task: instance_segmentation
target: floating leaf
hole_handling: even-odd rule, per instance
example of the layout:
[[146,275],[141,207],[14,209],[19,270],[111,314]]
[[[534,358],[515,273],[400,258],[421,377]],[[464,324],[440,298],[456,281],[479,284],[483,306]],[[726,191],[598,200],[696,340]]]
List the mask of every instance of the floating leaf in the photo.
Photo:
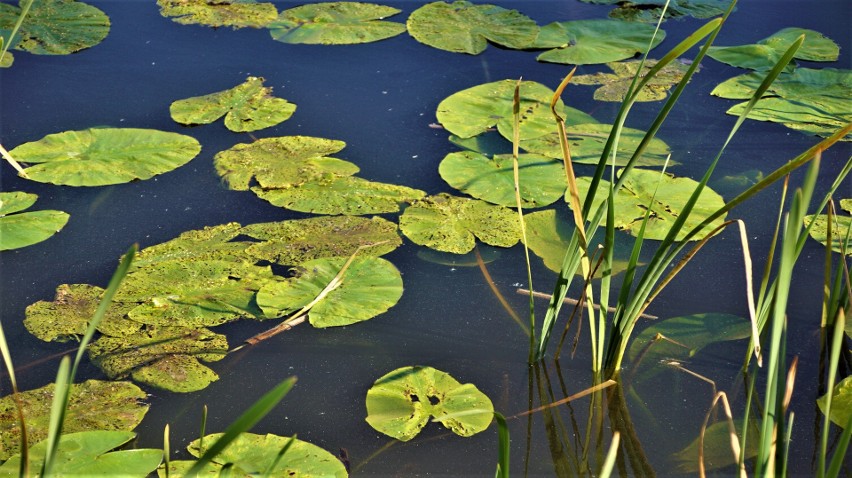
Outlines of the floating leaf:
[[[584,124],[580,125],[567,126],[566,130],[572,162],[576,164],[596,164],[600,161],[603,150],[613,126],[605,124]],[[521,141],[520,147],[526,151],[547,156],[553,158],[562,158],[562,153],[558,131],[537,138]],[[621,132],[615,162],[616,167],[625,165],[642,141],[646,133],[640,130],[624,127]],[[667,144],[663,141],[655,137],[648,143],[644,152],[634,164],[638,166],[658,167],[664,165],[671,152]],[[608,157],[607,164],[612,164],[614,158]],[[669,165],[680,164],[674,161],[668,160]]]
[[[703,456],[704,470],[719,470],[737,464],[737,459],[731,450],[731,436],[727,422],[716,422],[707,427],[703,441],[703,451],[701,451],[701,439],[696,437],[687,447],[673,455],[675,470],[681,473],[693,474],[699,472],[699,457]],[[757,439],[752,438],[746,441],[746,449],[742,452],[746,460],[753,458],[757,455],[759,444]],[[760,433],[760,424],[756,419],[750,419],[748,437],[757,437]],[[743,420],[733,420],[737,432],[738,443],[742,443],[743,432],[742,434]]]
[[[626,230],[634,235],[639,231],[646,210],[649,206],[652,211],[644,232],[646,239],[663,240],[668,233],[698,183],[690,178],[679,178],[655,171],[632,169],[622,188],[615,193],[615,227]],[[705,186],[676,239],[680,240],[693,228],[725,204],[721,196]],[[602,179],[596,195],[593,208],[606,199],[610,183]],[[590,177],[579,177],[577,182],[581,203],[585,200],[590,183]],[[704,228],[704,234],[723,222],[724,217],[720,217]],[[700,232],[691,240],[699,240],[704,237]]]
[[[793,42],[801,35],[805,35],[805,41],[795,54],[793,58],[808,61],[836,61],[839,55],[839,49],[838,45],[817,31],[800,28],[785,28],[755,44],[726,47],[720,46],[711,47],[708,51],[708,55],[718,61],[737,67],[763,71],[773,68]],[[792,70],[794,65],[789,65],[787,69]]]
[[476,246],[474,252],[463,254],[437,251],[433,249],[420,249],[417,253],[417,257],[422,260],[427,262],[454,267],[477,267],[480,261],[485,264],[493,262],[500,258],[501,255],[500,250],[494,247],[485,246],[480,244]]
[[442,50],[476,55],[485,50],[488,41],[513,49],[522,49],[531,46],[539,30],[535,21],[515,10],[509,10],[498,6],[486,4],[475,5],[466,1],[457,1],[452,3],[438,2],[429,3],[412,12],[407,21],[408,33],[419,42]]
[[[131,382],[88,380],[84,382],[71,385],[69,402],[66,412],[64,432],[70,433],[88,430],[132,430],[141,422],[150,406],[144,402],[147,394]],[[33,444],[47,438],[52,401],[55,387],[53,383],[37,389],[20,393],[18,397],[23,406],[27,426],[28,442]],[[0,398],[0,461],[9,459],[12,455],[20,452],[21,431],[19,427],[16,404],[12,395]],[[13,476],[17,476],[17,467]]]
[[250,256],[245,250],[254,243],[243,241],[232,241],[242,233],[242,226],[238,223],[230,223],[183,232],[177,237],[163,243],[144,248],[137,254],[131,266],[131,272],[153,264],[169,261],[207,260],[220,261],[233,261],[240,262],[249,260]]
[[473,250],[476,238],[492,246],[510,247],[520,240],[520,229],[516,213],[510,209],[477,200],[455,197],[445,194],[440,194],[415,202],[404,211],[399,220],[402,232],[415,243],[440,251],[462,254]]
[[[119,469],[122,477],[131,478],[135,477],[144,478],[158,468],[164,456],[161,449],[141,449],[110,451],[131,441],[137,435],[127,431],[108,431],[98,430],[65,434],[60,436],[51,471],[53,476],[102,476],[115,475]],[[29,449],[30,470],[40,469],[48,450],[48,441],[44,440]],[[19,477],[21,456],[17,455],[0,466],[0,477]]]
[[[849,232],[852,227],[852,217],[843,215],[834,215],[832,227],[832,242],[831,247],[834,252],[843,253],[852,256],[852,233]],[[804,225],[807,227],[813,220],[814,224],[809,231],[810,236],[824,245],[827,245],[828,235],[828,228],[829,224],[827,215],[809,215],[804,217]]]
[[326,181],[305,183],[297,187],[278,189],[265,189],[258,187],[251,188],[259,197],[277,206],[296,211],[318,214],[332,214],[355,215],[389,213],[399,211],[399,204],[421,198],[426,195],[423,191],[403,186],[369,181],[361,178],[353,177],[339,177]]
[[[31,7],[15,38],[9,44],[13,48],[35,54],[50,55],[65,55],[97,45],[109,34],[110,20],[104,12],[86,3],[70,0],[38,0],[33,2]],[[0,35],[7,40],[23,9],[4,3],[0,5]]]
[[70,216],[65,212],[54,210],[33,211],[20,213],[34,204],[38,195],[16,191],[14,192],[0,192],[0,251],[20,248],[41,242],[51,237],[64,227]]
[[[155,387],[178,392],[187,392],[201,390],[219,377],[196,361],[201,360],[209,362],[222,359],[228,351],[228,345],[225,336],[214,333],[206,329],[192,329],[180,327],[160,327],[148,326],[139,333],[123,338],[103,336],[89,346],[90,359],[103,370],[106,375],[112,379],[125,377],[129,375],[135,380]],[[188,369],[190,360],[197,362]],[[157,381],[146,381],[155,377]],[[166,360],[164,364],[157,363]],[[179,358],[172,356],[185,356]]]
[[[341,285],[330,292],[310,309],[309,318],[311,325],[320,328],[348,325],[370,319],[386,311],[396,304],[403,292],[402,278],[398,270],[387,260],[375,257],[357,257],[345,271]],[[257,294],[257,303],[268,316],[282,316],[296,311],[311,303],[339,272],[347,260],[346,258],[320,258],[300,264],[297,269],[298,275],[285,281],[266,284]]]
[[462,384],[448,374],[430,367],[416,366],[407,366],[395,370],[378,379],[368,391],[366,397],[367,421],[375,430],[402,441],[407,441],[415,437],[432,417],[460,436],[471,436],[486,429],[493,419],[493,406],[489,398],[471,384]]
[[353,2],[329,2],[304,5],[282,11],[275,22],[268,25],[272,37],[278,41],[291,44],[353,44],[374,42],[398,35],[406,30],[404,24],[382,20],[400,12],[400,10],[392,7],[367,3]]
[[[587,3],[618,5],[618,7],[609,12],[609,17],[617,19],[650,23],[656,23],[662,13],[666,1],[654,0],[639,0],[627,2],[623,0],[580,0]],[[727,10],[730,0],[671,0],[666,11],[666,18],[682,16],[686,15],[701,19],[714,17],[722,14]]]
[[[658,363],[664,359],[684,360],[692,357],[705,347],[714,343],[744,339],[751,336],[751,327],[748,319],[728,314],[704,313],[672,318],[657,322],[641,331],[632,342],[628,353],[631,361],[635,361],[643,349],[648,348],[643,360],[647,363]],[[680,345],[664,340],[651,344],[658,333]]]
[[99,186],[124,183],[139,179],[146,179],[172,170],[188,162],[200,152],[202,146],[193,138],[180,134],[149,129],[121,128],[94,128],[80,131],[69,131],[48,135],[38,141],[21,144],[9,153],[21,163],[39,163],[24,170],[28,178],[40,182],[73,186]]
[[[98,287],[86,284],[63,284],[57,287],[55,299],[51,301],[39,301],[28,306],[25,313],[24,325],[31,334],[44,341],[56,341],[79,340],[84,334],[101,301],[104,290]],[[96,329],[103,334],[114,336],[127,336],[139,330],[143,324],[127,319],[125,315],[135,304],[119,304],[113,303]]]
[[229,130],[237,132],[251,132],[276,125],[290,118],[296,109],[296,105],[288,102],[287,100],[271,96],[272,88],[262,86],[265,79],[257,77],[250,77],[243,83],[225,91],[175,101],[170,106],[170,113],[173,120],[182,124],[210,124],[225,115],[225,125]]
[[257,3],[253,0],[157,0],[161,15],[181,24],[200,24],[214,27],[229,26],[236,29],[244,27],[261,28],[276,20],[278,12],[274,4],[267,2]]
[[533,47],[551,50],[538,55],[537,60],[547,62],[580,65],[605,63],[627,59],[644,52],[649,48],[655,48],[665,37],[665,32],[660,30],[654,38],[655,27],[647,24],[605,19],[592,19],[561,22],[555,22],[542,27]]
[[[516,203],[514,184],[513,160],[511,155],[496,155],[491,159],[475,152],[457,152],[448,154],[439,165],[439,172],[442,178],[453,187],[476,198],[507,207],[514,207]],[[567,187],[562,162],[539,155],[531,154],[521,154],[518,159],[519,171],[520,194],[523,208],[533,208],[549,205],[563,196]]]
[[841,209],[851,214],[852,214],[852,198],[848,198],[846,199],[842,199],[839,201],[839,205]]
[[[850,422],[850,417],[852,417],[852,376],[848,376],[835,385],[832,391],[832,398],[830,420],[841,428],[845,428]],[[817,403],[821,411],[825,414],[825,408],[827,404],[828,393],[817,399]]]
[[[583,85],[603,85],[594,92],[594,99],[599,101],[622,102],[625,98],[641,62],[637,60],[607,63],[613,73],[598,73],[587,75],[577,75],[572,78],[572,84]],[[681,81],[690,65],[686,63],[676,61],[670,63],[661,69],[642,89],[636,97],[636,102],[646,102],[662,100],[666,98],[671,87]],[[642,67],[640,78],[644,78],[650,68],[657,64],[657,60],[647,59]]]

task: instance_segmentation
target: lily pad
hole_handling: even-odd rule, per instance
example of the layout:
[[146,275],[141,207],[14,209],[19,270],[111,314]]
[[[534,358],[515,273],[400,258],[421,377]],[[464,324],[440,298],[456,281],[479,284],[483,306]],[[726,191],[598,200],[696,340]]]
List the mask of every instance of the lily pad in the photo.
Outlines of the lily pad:
[[[852,217],[844,215],[837,214],[833,216],[832,233],[832,242],[831,247],[834,252],[843,253],[852,257],[852,234],[849,229],[852,228]],[[828,236],[828,228],[829,224],[827,215],[809,215],[804,217],[804,225],[807,226],[814,220],[814,223],[809,232],[810,237],[825,245],[827,244]]]
[[[832,391],[832,402],[831,407],[830,420],[841,428],[845,428],[849,424],[852,417],[852,376],[848,376],[835,385]],[[827,394],[817,399],[817,403],[821,411],[825,414],[825,408],[827,404],[828,395]]]
[[443,50],[474,55],[478,54],[486,49],[488,41],[512,49],[521,49],[530,47],[538,34],[539,28],[535,21],[515,10],[510,10],[490,4],[475,4],[465,1],[458,1],[450,3],[440,1],[427,4],[412,12],[407,21],[408,33],[419,42]]
[[[618,5],[618,7],[609,12],[609,17],[617,19],[650,23],[656,23],[661,15],[665,1],[655,0],[639,0],[627,2],[623,0],[580,0],[587,3]],[[666,18],[674,17],[689,16],[700,19],[709,18],[723,14],[728,7],[730,0],[671,0],[666,11]]]
[[[820,33],[813,30],[798,28],[785,28],[755,44],[726,47],[720,46],[711,47],[708,51],[708,55],[718,61],[737,67],[763,71],[773,68],[793,42],[801,35],[805,34],[805,40],[793,58],[808,61],[824,62],[837,60],[839,55],[839,48],[837,44]],[[792,70],[793,65],[789,65],[787,70]]]
[[[692,474],[699,472],[699,456],[703,456],[705,470],[720,470],[735,465],[737,461],[731,449],[731,439],[728,424],[722,420],[707,427],[704,438],[704,450],[700,450],[701,443],[699,438],[694,439],[688,446],[673,455],[674,469],[681,473]],[[742,452],[747,460],[757,456],[759,444],[757,439],[749,439],[746,443],[746,449]],[[760,426],[757,420],[751,419],[749,423],[749,437],[755,437],[759,435]],[[742,425],[743,420],[733,420],[736,429],[739,443],[742,443]]]
[[[516,206],[513,161],[511,155],[496,155],[491,159],[478,153],[466,152],[449,153],[439,165],[439,174],[451,186],[476,198],[503,206],[512,207]],[[518,159],[520,195],[523,208],[534,208],[549,205],[563,196],[567,186],[562,162],[544,156],[532,154],[521,154]]]
[[283,43],[296,44],[353,44],[374,42],[395,36],[404,32],[406,28],[404,24],[382,20],[400,12],[400,10],[392,7],[367,3],[353,2],[330,2],[303,5],[285,10],[280,13],[277,20],[268,25],[272,38]]
[[99,186],[124,183],[139,179],[146,179],[172,170],[187,163],[201,151],[201,145],[193,138],[180,134],[149,129],[123,128],[94,128],[80,131],[69,131],[48,135],[38,141],[21,144],[9,153],[21,163],[39,163],[24,170],[28,178],[39,182],[72,186]]
[[[103,336],[89,346],[89,355],[92,361],[102,369],[107,376],[113,379],[131,376],[134,380],[159,388],[179,392],[187,392],[200,390],[219,378],[216,374],[199,363],[198,359],[208,362],[221,360],[228,351],[227,337],[212,332],[206,329],[193,329],[181,327],[160,327],[148,326],[136,334],[121,338]],[[162,365],[157,363],[166,360]],[[196,362],[190,366],[191,361]]]
[[70,216],[65,212],[54,210],[45,210],[25,212],[19,212],[30,208],[35,202],[38,195],[16,191],[14,192],[0,192],[0,251],[20,248],[41,242],[51,237],[64,227]]
[[262,86],[265,79],[257,77],[250,77],[243,83],[225,91],[175,101],[170,106],[170,113],[173,120],[182,124],[210,124],[225,115],[225,125],[229,130],[237,132],[247,132],[259,130],[276,125],[290,118],[296,109],[296,105],[284,99],[271,96],[272,88]]
[[[214,457],[210,467],[201,472],[200,476],[224,476],[224,465],[228,464],[234,466],[229,471],[232,476],[266,476],[271,478],[310,477],[325,477],[344,478],[348,476],[345,466],[337,457],[325,450],[308,442],[293,438],[285,454],[279,459],[278,455],[291,438],[271,434],[263,435],[248,433],[242,433],[220,453]],[[218,433],[203,436],[204,447],[201,447],[202,439],[195,440],[188,445],[187,450],[194,456],[199,457],[224,434]],[[170,476],[182,477],[195,462],[191,461],[171,461]],[[275,462],[274,468],[268,468]],[[160,476],[165,476],[161,469]]]
[[[32,5],[16,36],[11,42],[10,47],[35,54],[50,55],[65,55],[97,45],[108,35],[110,28],[110,18],[101,10],[85,3],[71,0],[35,0]],[[0,6],[0,35],[7,40],[22,11],[20,8],[2,2]]]
[[[600,161],[603,150],[613,126],[605,124],[580,124],[566,127],[566,131],[572,162],[576,164],[596,164]],[[554,158],[561,159],[562,153],[558,133],[554,132],[537,138],[521,141],[520,147],[526,151]],[[624,127],[619,140],[615,162],[615,166],[624,166],[638,147],[645,135],[645,131]],[[655,136],[648,144],[642,156],[637,159],[635,166],[659,167],[664,165],[671,152],[667,144]],[[607,164],[612,165],[612,156],[606,158]],[[669,166],[679,163],[669,160]]]
[[[312,326],[320,328],[348,325],[370,319],[386,311],[396,304],[403,292],[402,278],[398,270],[387,260],[375,257],[357,257],[350,265],[343,275],[342,284],[335,289],[311,308],[308,317]],[[334,278],[345,264],[347,258],[320,258],[300,264],[296,270],[298,275],[285,281],[266,284],[257,294],[257,303],[268,316],[282,316],[296,311],[311,303]]]
[[472,384],[462,384],[448,374],[430,367],[418,366],[408,366],[391,371],[377,380],[367,393],[366,399],[367,415],[366,420],[373,428],[380,432],[402,441],[408,441],[415,437],[432,417],[458,435],[468,437],[485,430],[493,419],[493,405],[489,398]]
[[657,334],[661,334],[665,337],[682,345],[677,345],[671,342],[663,340],[653,344],[648,351],[644,358],[645,363],[658,363],[664,359],[684,360],[690,358],[699,352],[705,347],[714,343],[744,339],[751,337],[751,325],[747,319],[729,314],[704,313],[692,315],[677,317],[655,322],[649,327],[642,330],[631,343],[628,354],[631,361],[635,361],[641,351],[647,347]]
[[[572,84],[583,85],[603,85],[594,92],[594,99],[600,101],[620,102],[624,100],[641,62],[637,60],[607,63],[613,73],[598,73],[587,75],[577,75],[572,78]],[[636,102],[648,102],[662,100],[666,98],[671,87],[681,81],[690,66],[685,63],[676,61],[670,63],[661,69],[649,83],[645,85],[636,97]],[[657,60],[649,59],[644,63],[640,77],[644,77],[650,68],[657,64]]]
[[240,262],[250,260],[250,255],[245,251],[253,242],[232,240],[241,235],[242,227],[239,223],[233,222],[196,230],[185,231],[175,238],[171,240],[144,248],[137,254],[131,266],[130,273],[151,265],[168,261],[188,261],[192,260],[233,261]]
[[276,20],[278,12],[274,4],[267,2],[258,3],[253,0],[157,0],[161,15],[181,24],[198,24],[216,27],[228,26],[236,29],[246,27],[261,28]]
[[[24,325],[31,334],[44,341],[58,341],[79,340],[84,334],[100,303],[104,290],[98,287],[86,284],[62,284],[56,288],[56,298],[52,301],[39,301],[28,306],[25,313]],[[120,337],[136,333],[143,324],[127,319],[125,315],[135,304],[123,304],[113,303],[96,329],[103,334]]]
[[[11,52],[6,51],[0,59],[0,68],[7,68],[11,67],[14,61],[14,58]],[[0,37],[0,50],[4,49],[3,48],[4,41],[3,37]]]
[[[64,431],[70,433],[88,430],[132,430],[141,422],[150,406],[144,402],[147,394],[131,382],[88,380],[84,382],[71,385],[69,403],[67,410]],[[18,397],[23,405],[27,428],[28,441],[31,445],[45,439],[48,433],[50,413],[55,387],[53,383],[40,388],[20,393]],[[0,461],[9,459],[13,455],[20,452],[20,431],[15,401],[10,394],[0,399]],[[17,476],[17,468],[15,468],[13,476]]]
[[[646,239],[663,240],[668,233],[698,183],[690,178],[680,178],[654,171],[633,169],[622,187],[615,193],[615,227],[626,230],[634,235],[638,233],[647,208],[650,207],[652,211],[644,232]],[[680,240],[693,228],[725,204],[723,197],[705,186],[676,239]],[[610,183],[602,179],[595,197],[594,208],[606,199]],[[579,177],[577,183],[581,202],[585,201],[591,178]],[[720,217],[703,229],[704,235],[724,221],[724,217]],[[699,233],[691,240],[700,240],[705,236]]]
[[[117,470],[121,470],[121,476],[129,478],[144,478],[157,469],[163,458],[163,452],[159,449],[139,449],[111,451],[131,441],[137,434],[126,431],[108,431],[98,430],[65,434],[60,437],[52,471],[52,476],[101,476],[114,475]],[[46,439],[32,447],[29,451],[30,469],[40,469],[48,448],[48,443]],[[19,475],[21,456],[17,455],[0,466],[0,477],[15,477]]]
[[665,37],[665,32],[661,30],[654,37],[655,27],[642,23],[603,19],[592,19],[561,22],[555,22],[542,27],[534,44],[534,48],[551,49],[537,56],[537,60],[547,62],[580,65],[605,63],[627,59],[653,48],[660,44]]
[[[488,246],[476,245],[475,251],[463,254],[437,251],[433,249],[420,249],[417,253],[417,257],[422,260],[430,263],[444,265],[452,267],[477,267],[480,261],[485,264],[493,262],[500,258],[501,254],[498,248]],[[479,257],[477,259],[477,251]]]
[[512,247],[520,238],[520,229],[517,213],[510,209],[477,200],[455,197],[445,194],[440,194],[412,203],[399,218],[401,231],[415,243],[440,251],[462,254],[473,250],[476,238],[491,246]]

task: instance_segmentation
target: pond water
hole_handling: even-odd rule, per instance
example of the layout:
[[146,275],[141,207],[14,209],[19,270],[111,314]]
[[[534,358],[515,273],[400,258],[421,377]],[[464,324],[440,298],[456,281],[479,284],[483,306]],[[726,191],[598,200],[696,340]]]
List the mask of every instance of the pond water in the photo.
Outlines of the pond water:
[[[63,231],[44,243],[0,254],[0,312],[24,390],[52,382],[59,354],[72,346],[40,342],[21,325],[27,304],[52,298],[59,283],[107,284],[120,256],[133,242],[145,247],[167,241],[182,232],[233,221],[243,224],[309,217],[270,205],[251,193],[227,190],[211,165],[214,154],[252,137],[227,131],[221,122],[194,128],[181,127],[168,116],[171,101],[232,88],[250,75],[263,77],[276,95],[299,105],[291,120],[254,133],[255,137],[306,135],[344,140],[348,146],[335,156],[358,164],[361,178],[419,188],[430,194],[452,191],[437,173],[441,158],[458,149],[447,140],[448,132],[432,128],[437,104],[450,94],[481,83],[522,77],[555,88],[569,67],[536,62],[534,53],[490,47],[480,56],[454,54],[424,46],[405,34],[375,44],[346,46],[286,45],[272,40],[267,30],[234,30],[180,25],[160,16],[154,1],[91,1],[111,17],[111,32],[102,44],[74,55],[53,57],[16,54],[14,67],[0,73],[0,139],[8,149],[51,133],[100,126],[152,128],[192,135],[204,146],[201,154],[185,166],[147,181],[96,188],[59,187],[22,180],[5,163],[2,167],[2,191],[20,190],[39,194],[38,209],[64,209],[72,218]],[[322,330],[303,325],[211,365],[222,378],[200,393],[178,394],[149,389],[151,409],[139,431],[139,447],[161,447],[163,425],[171,424],[173,451],[197,437],[202,406],[209,405],[208,431],[220,431],[265,392],[287,376],[298,376],[296,388],[253,431],[297,436],[335,453],[344,448],[357,475],[491,476],[497,457],[496,429],[463,439],[432,423],[418,438],[403,444],[377,433],[365,421],[364,396],[373,381],[394,368],[416,364],[432,366],[480,388],[506,417],[540,405],[539,382],[558,399],[592,385],[586,325],[575,358],[544,362],[544,371],[527,366],[528,339],[500,305],[478,267],[439,264],[417,257],[422,248],[409,241],[387,257],[401,271],[406,289],[399,303],[386,313],[362,324]],[[668,369],[637,385],[626,403],[648,467],[661,476],[678,474],[671,457],[695,439],[712,397],[710,385],[675,369]],[[793,475],[811,475],[820,415],[814,403],[818,391],[819,327],[822,246],[810,240],[798,267],[790,309],[790,355],[800,359],[793,405],[796,414],[790,468]],[[707,59],[658,136],[670,144],[679,176],[701,177],[735,120],[723,112],[734,103],[708,95],[713,86],[744,71]],[[710,312],[747,315],[738,235],[730,230],[712,241],[648,310],[663,318]],[[839,62],[814,67],[850,68],[849,3],[842,1],[809,2],[743,1],[718,38],[717,46],[750,43],[791,26],[818,30],[842,46]],[[551,415],[539,414],[511,419],[513,473],[539,477],[567,473],[553,463],[582,462],[589,401],[581,399]],[[747,121],[715,173],[718,178],[751,170],[770,171],[814,144],[817,139],[774,124]],[[748,345],[742,341],[711,345],[684,366],[711,379],[732,398],[735,414],[745,405],[739,370]],[[746,221],[756,264],[761,264],[769,244],[781,188],[774,186],[732,214]],[[528,301],[514,290],[528,286],[522,247],[503,250],[487,268],[498,289],[523,317]],[[605,17],[608,7],[565,1],[493,2],[525,13],[542,25],[552,21]],[[592,100],[593,86],[570,86],[564,97],[566,103],[608,123],[616,114],[616,105]],[[654,51],[662,54],[704,22],[689,18],[665,22],[666,41]],[[850,155],[848,143],[826,152],[819,184],[825,189]],[[269,325],[242,321],[217,328],[234,345]],[[646,129],[660,107],[660,102],[637,104],[626,125]],[[534,288],[550,293],[555,275],[533,257]],[[387,2],[402,9],[399,22],[421,4],[417,2]],[[578,75],[606,70],[603,65],[580,66]],[[83,378],[102,378],[96,367],[86,366]],[[715,184],[727,200],[740,191]],[[846,183],[839,195],[850,198],[852,187]],[[547,301],[536,301],[540,321]],[[8,381],[2,381],[0,395],[8,393]]]

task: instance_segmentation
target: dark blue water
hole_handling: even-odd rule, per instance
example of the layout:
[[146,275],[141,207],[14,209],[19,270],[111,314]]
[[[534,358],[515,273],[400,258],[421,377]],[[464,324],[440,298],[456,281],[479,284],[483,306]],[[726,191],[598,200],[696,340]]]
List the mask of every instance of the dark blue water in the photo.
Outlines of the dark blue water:
[[[121,254],[134,242],[144,247],[166,241],[184,231],[234,221],[244,224],[306,217],[270,205],[248,192],[229,191],[222,185],[211,163],[215,153],[252,138],[226,130],[221,123],[187,129],[170,120],[168,108],[172,101],[231,88],[250,75],[264,77],[276,95],[299,105],[291,120],[254,134],[259,137],[309,135],[345,140],[348,146],[336,157],[357,163],[362,178],[420,188],[430,193],[451,192],[437,173],[438,162],[455,149],[443,131],[430,128],[438,102],[456,91],[486,82],[521,77],[555,88],[569,67],[535,62],[535,54],[490,47],[479,56],[453,54],[424,46],[405,35],[370,45],[336,46],[285,45],[272,40],[266,30],[233,30],[179,25],[161,17],[153,1],[90,2],[111,16],[112,30],[103,44],[71,56],[50,57],[16,53],[14,67],[0,72],[0,141],[7,148],[57,132],[101,125],[162,129],[192,135],[204,145],[201,154],[186,166],[147,181],[99,188],[74,188],[39,184],[17,178],[9,166],[2,165],[2,191],[20,190],[39,194],[38,208],[67,210],[72,219],[61,233],[41,244],[0,254],[0,314],[11,345],[23,390],[51,382],[58,359],[27,365],[68,349],[69,345],[41,343],[21,326],[26,305],[51,298],[60,283],[106,284]],[[435,264],[417,258],[418,247],[408,243],[388,257],[402,272],[406,289],[399,305],[368,323],[321,331],[305,325],[212,365],[222,378],[203,392],[183,395],[151,390],[151,411],[140,429],[139,447],[160,447],[163,425],[171,423],[173,449],[196,437],[202,405],[210,406],[209,431],[219,431],[262,394],[287,376],[298,375],[298,386],[254,431],[293,435],[335,452],[344,447],[361,475],[491,475],[495,466],[497,437],[494,428],[466,440],[433,425],[409,444],[395,444],[370,459],[391,440],[372,430],[365,421],[364,394],[375,379],[394,368],[415,364],[430,365],[480,387],[506,416],[528,409],[527,340],[494,298],[479,269]],[[669,456],[695,439],[711,398],[708,385],[679,372],[666,371],[631,399],[631,412],[648,460],[659,475],[672,475]],[[791,470],[796,474],[810,475],[816,412],[821,246],[811,241],[804,252],[790,309],[791,353],[800,356]],[[708,59],[659,135],[673,148],[677,175],[699,177],[722,143],[735,119],[723,113],[733,102],[708,96],[715,84],[744,72]],[[712,241],[649,311],[664,318],[703,312],[746,313],[741,254],[733,230]],[[743,1],[715,44],[748,44],[789,26],[817,29],[841,45],[841,61],[824,66],[849,68],[849,2],[763,2]],[[718,177],[756,168],[767,173],[815,143],[816,139],[776,125],[748,121],[718,167]],[[513,472],[547,476],[555,474],[544,418],[536,414],[528,431],[526,418],[512,420]],[[716,380],[718,388],[731,391],[736,409],[744,404],[736,374],[747,344],[740,342],[709,347],[689,367]],[[766,254],[780,191],[776,186],[733,214],[746,220],[756,262]],[[539,22],[604,17],[608,8],[562,0],[496,3],[522,11]],[[526,299],[513,291],[528,284],[521,249],[516,247],[488,266],[495,283],[520,314],[527,309]],[[576,392],[591,385],[586,325],[575,360],[562,359],[560,371],[547,362],[556,397]],[[593,86],[569,87],[565,102],[606,122],[614,117],[616,105],[592,101]],[[664,23],[667,39],[655,52],[659,56],[704,22],[688,19]],[[851,151],[847,144],[826,153],[820,183],[827,186]],[[661,103],[637,104],[626,125],[647,128]],[[243,322],[219,328],[234,344],[267,326]],[[576,419],[584,432],[587,400],[559,409],[566,428]],[[550,291],[555,276],[534,257],[535,289]],[[584,437],[571,434],[568,448],[578,454]],[[400,22],[421,2],[403,2]],[[606,70],[604,66],[581,66],[578,75]],[[83,371],[88,378],[101,376],[91,366]],[[840,196],[851,197],[852,186],[845,184]],[[720,191],[728,200],[739,191]]]

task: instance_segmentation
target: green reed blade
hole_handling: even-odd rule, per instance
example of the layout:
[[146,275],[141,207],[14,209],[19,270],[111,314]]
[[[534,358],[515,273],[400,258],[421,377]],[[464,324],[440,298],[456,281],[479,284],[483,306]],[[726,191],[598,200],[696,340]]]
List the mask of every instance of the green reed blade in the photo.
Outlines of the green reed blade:
[[497,424],[498,432],[498,462],[496,476],[498,478],[509,478],[510,450],[510,438],[508,426],[505,417],[498,412],[494,412],[494,417]]

